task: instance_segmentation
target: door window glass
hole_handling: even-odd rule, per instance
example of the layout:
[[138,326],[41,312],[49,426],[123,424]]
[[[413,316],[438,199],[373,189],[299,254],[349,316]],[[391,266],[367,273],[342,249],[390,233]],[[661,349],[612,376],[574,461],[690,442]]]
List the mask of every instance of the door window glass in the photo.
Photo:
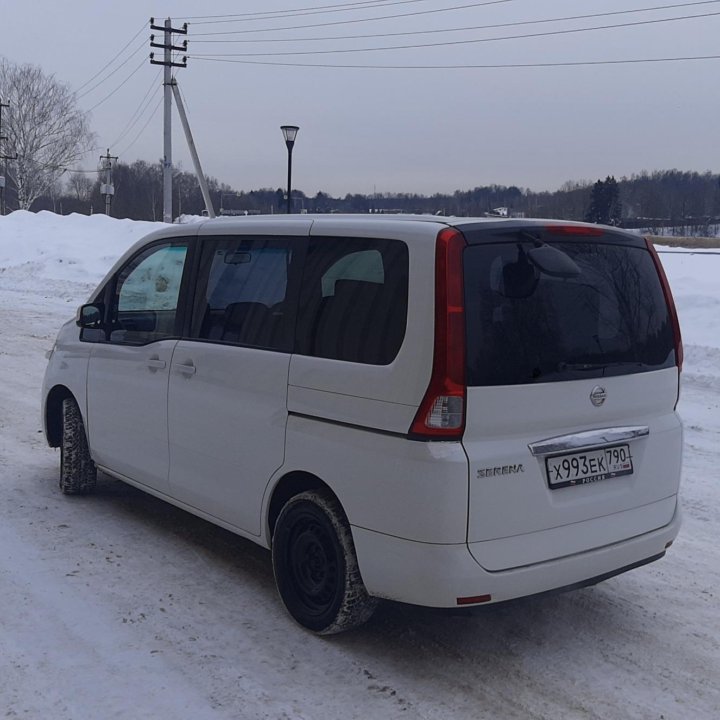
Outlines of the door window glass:
[[298,315],[295,351],[302,354],[367,364],[385,365],[391,363],[397,355],[405,335],[408,291],[408,248],[402,241],[346,238],[316,238],[311,240],[305,264]]
[[289,240],[274,238],[253,238],[241,237],[205,241],[201,256],[199,279],[192,325],[192,337],[261,348],[289,351],[291,343],[292,309],[287,301],[289,270],[292,253]]
[[110,341],[142,344],[177,335],[176,323],[178,302],[188,245],[177,243],[154,246],[134,257],[120,272],[117,277],[111,315]]

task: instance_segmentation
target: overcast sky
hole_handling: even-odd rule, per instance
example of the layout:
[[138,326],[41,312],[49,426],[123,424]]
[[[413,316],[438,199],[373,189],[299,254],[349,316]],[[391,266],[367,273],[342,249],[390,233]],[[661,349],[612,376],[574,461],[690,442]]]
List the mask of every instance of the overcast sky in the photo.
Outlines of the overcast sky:
[[[472,3],[468,0],[377,0],[373,3],[341,0],[144,1],[136,0],[0,0],[0,54],[17,63],[34,63],[79,91],[81,108],[90,110],[132,74],[125,84],[90,113],[99,146],[129,163],[137,159],[154,161],[162,157],[162,107],[150,118],[161,97],[161,68],[149,64],[149,15],[189,24],[189,66],[176,71],[205,173],[241,189],[284,186],[288,156],[279,127],[284,123],[301,126],[293,155],[293,186],[308,193],[447,192],[495,183],[541,190],[558,188],[563,182],[671,168],[717,172],[720,168],[720,60],[558,67],[429,69],[383,69],[300,67],[296,64],[427,66],[557,63],[720,55],[720,3],[679,0],[510,0]],[[411,49],[317,54],[225,57],[229,60],[291,63],[285,66],[203,60],[194,56],[206,54],[303,52],[452,42],[456,44]],[[590,31],[480,42],[465,41],[658,20],[689,15],[706,17]],[[455,29],[676,5],[681,7],[592,18],[459,31]],[[177,115],[173,114],[174,162],[193,170]],[[210,22],[197,14],[257,13],[232,22]],[[89,149],[84,168],[96,168],[99,150]],[[87,82],[129,42],[128,48],[93,81]],[[381,34],[386,36],[328,40],[309,39]],[[144,106],[135,124],[128,129],[134,113]]]

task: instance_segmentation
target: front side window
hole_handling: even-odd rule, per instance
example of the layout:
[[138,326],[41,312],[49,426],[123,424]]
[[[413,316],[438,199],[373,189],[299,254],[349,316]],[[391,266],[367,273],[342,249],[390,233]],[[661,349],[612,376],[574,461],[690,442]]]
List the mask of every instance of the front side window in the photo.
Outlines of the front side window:
[[110,313],[110,341],[117,342],[144,344],[177,335],[178,330],[176,326],[178,302],[188,246],[184,243],[169,243],[151,247],[137,255],[117,275]]
[[294,314],[293,304],[289,302],[289,269],[293,253],[290,240],[281,238],[230,237],[216,240],[208,239],[203,242],[191,334],[192,338],[289,352],[291,346],[291,331]]
[[366,364],[387,365],[395,359],[405,335],[408,297],[408,248],[402,241],[352,238],[315,238],[310,241],[303,277],[297,325],[295,351],[301,354]]
[[660,282],[651,257],[645,248],[610,242],[589,242],[576,240],[539,242],[520,233],[516,242],[487,242],[467,247],[464,256],[464,279],[466,299],[468,385],[509,385],[603,377],[662,369],[674,365],[674,342],[670,319]]

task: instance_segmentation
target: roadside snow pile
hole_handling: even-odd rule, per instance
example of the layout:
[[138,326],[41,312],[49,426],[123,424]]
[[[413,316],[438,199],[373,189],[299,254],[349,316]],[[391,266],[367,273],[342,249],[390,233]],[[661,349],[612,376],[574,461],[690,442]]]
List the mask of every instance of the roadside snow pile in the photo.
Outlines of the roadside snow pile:
[[115,260],[135,241],[155,229],[162,227],[163,223],[144,222],[114,219],[104,215],[87,216],[76,214],[61,216],[48,211],[43,211],[36,214],[26,211],[16,211],[0,219],[0,273],[11,271],[11,275],[19,280],[25,275],[35,282],[46,280],[59,280],[95,283],[101,279]]
[[62,311],[67,318],[73,315],[77,306],[84,302],[118,257],[136,241],[153,230],[163,227],[163,223],[113,219],[104,215],[87,216],[76,214],[61,216],[48,211],[38,212],[16,211],[7,216],[0,216],[0,290],[22,295],[28,309],[46,312],[52,306],[68,306]]

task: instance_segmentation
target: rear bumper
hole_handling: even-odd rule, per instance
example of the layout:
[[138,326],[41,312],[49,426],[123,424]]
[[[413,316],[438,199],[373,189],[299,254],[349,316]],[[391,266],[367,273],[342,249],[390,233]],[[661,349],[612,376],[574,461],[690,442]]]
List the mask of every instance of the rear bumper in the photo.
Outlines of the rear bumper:
[[352,529],[361,574],[369,593],[374,596],[417,605],[442,608],[458,608],[458,598],[490,595],[492,603],[563,589],[569,589],[594,583],[661,557],[669,544],[677,535],[681,522],[681,511],[677,508],[670,523],[663,527],[626,540],[554,560],[505,571],[490,572],[482,568],[474,558],[467,544],[440,545],[414,542],[356,527]]
[[470,552],[482,568],[492,573],[534,565],[561,558],[570,554],[576,555],[615,544],[644,535],[664,526],[675,516],[678,496],[674,495],[646,505],[567,525],[493,540],[473,542],[469,544]]

